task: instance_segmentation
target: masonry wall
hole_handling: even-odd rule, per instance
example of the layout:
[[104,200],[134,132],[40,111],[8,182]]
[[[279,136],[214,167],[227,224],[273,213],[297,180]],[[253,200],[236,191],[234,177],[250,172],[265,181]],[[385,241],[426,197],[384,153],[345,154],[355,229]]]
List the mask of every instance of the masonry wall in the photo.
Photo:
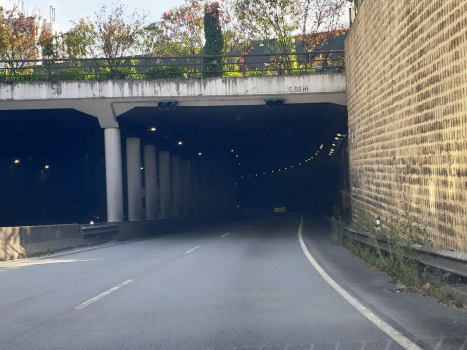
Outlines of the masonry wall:
[[408,206],[408,210],[427,230],[429,236],[436,245],[448,249],[467,252],[467,15],[467,0],[365,0],[350,30],[346,44],[351,189],[354,218],[362,217],[364,213],[375,214],[381,212],[383,219],[390,218],[391,211],[401,206],[400,201],[404,201]]

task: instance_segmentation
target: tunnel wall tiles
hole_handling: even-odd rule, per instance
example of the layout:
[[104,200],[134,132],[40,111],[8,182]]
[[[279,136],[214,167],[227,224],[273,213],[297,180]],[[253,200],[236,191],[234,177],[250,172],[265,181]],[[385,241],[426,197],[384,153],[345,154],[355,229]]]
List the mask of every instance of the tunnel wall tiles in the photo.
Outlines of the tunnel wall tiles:
[[467,252],[467,13],[467,0],[395,0],[391,1],[367,0],[362,5],[346,41],[347,78],[349,125],[350,167],[354,219],[363,217],[363,213],[371,215],[380,214],[384,218],[390,218],[391,213],[401,208],[401,200],[407,204],[408,210],[419,223],[426,227],[429,237],[437,247]]

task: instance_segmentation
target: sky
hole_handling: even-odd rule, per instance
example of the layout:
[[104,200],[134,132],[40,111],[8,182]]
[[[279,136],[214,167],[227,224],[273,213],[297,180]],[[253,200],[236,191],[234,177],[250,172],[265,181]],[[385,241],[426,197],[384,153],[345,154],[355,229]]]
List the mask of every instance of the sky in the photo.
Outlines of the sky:
[[[39,10],[44,18],[48,15],[50,6],[55,7],[56,17],[56,25],[59,27],[54,30],[64,31],[68,30],[71,26],[70,20],[76,20],[91,15],[91,16],[104,5],[109,5],[113,0],[23,0],[25,5],[31,9],[35,9]],[[135,8],[143,8],[149,12],[149,19],[151,22],[160,19],[162,13],[167,11],[174,6],[179,6],[183,4],[185,0],[133,0],[131,1],[120,1],[128,6],[129,13],[131,14]],[[10,0],[0,0],[0,4],[5,4]]]

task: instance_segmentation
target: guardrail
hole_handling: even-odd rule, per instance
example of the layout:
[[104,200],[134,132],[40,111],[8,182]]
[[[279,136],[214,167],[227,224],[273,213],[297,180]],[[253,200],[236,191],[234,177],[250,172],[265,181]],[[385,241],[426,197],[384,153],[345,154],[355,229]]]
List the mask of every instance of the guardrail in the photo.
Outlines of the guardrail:
[[96,234],[109,233],[113,233],[117,234],[119,230],[119,226],[120,225],[116,224],[115,224],[106,223],[102,224],[84,225],[80,227],[80,231],[82,236]]
[[56,59],[28,60],[18,60],[0,61],[0,82],[71,80],[133,79],[153,79],[184,78],[252,76],[285,75],[294,75],[343,72],[345,68],[344,50],[286,53],[254,54],[211,56],[166,56],[148,57],[140,56],[112,58]]
[[[410,246],[416,254],[416,259],[424,265],[440,269],[462,277],[467,278],[467,254],[463,253],[428,247],[417,244],[413,244]],[[372,234],[348,228],[343,228],[343,232],[347,237],[383,250],[390,252],[394,252],[394,249],[391,250],[391,246],[395,243],[390,239],[383,236],[379,236]]]

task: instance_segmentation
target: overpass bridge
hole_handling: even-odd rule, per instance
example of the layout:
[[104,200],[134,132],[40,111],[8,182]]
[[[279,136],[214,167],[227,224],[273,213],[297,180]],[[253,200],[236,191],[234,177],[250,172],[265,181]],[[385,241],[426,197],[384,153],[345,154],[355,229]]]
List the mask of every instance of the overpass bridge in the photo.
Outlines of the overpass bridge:
[[[314,74],[312,75],[162,80],[118,80],[6,83],[0,84],[0,113],[8,118],[9,131],[29,127],[31,133],[37,132],[42,142],[69,122],[77,130],[92,119],[104,130],[107,218],[109,222],[124,222],[124,207],[128,206],[128,221],[139,221],[143,219],[143,200],[148,220],[186,217],[200,215],[203,210],[218,213],[234,205],[236,180],[262,171],[253,167],[262,162],[257,159],[266,157],[260,145],[251,143],[254,138],[276,151],[276,160],[280,158],[287,163],[294,157],[283,150],[295,146],[303,151],[302,162],[308,161],[322,141],[317,138],[324,127],[331,143],[336,132],[346,131],[346,74]],[[284,108],[266,108],[266,98],[283,98]],[[158,102],[167,100],[176,100],[176,110],[159,110]],[[234,143],[240,133],[249,135],[242,145]],[[268,172],[280,171],[280,164],[274,164]],[[242,162],[249,163],[251,167],[242,173]],[[303,124],[304,120],[312,120],[313,126]],[[288,125],[295,125],[295,129],[287,131]],[[123,150],[121,138],[125,139]],[[16,132],[9,132],[11,138]],[[75,119],[84,118],[82,122]]]

